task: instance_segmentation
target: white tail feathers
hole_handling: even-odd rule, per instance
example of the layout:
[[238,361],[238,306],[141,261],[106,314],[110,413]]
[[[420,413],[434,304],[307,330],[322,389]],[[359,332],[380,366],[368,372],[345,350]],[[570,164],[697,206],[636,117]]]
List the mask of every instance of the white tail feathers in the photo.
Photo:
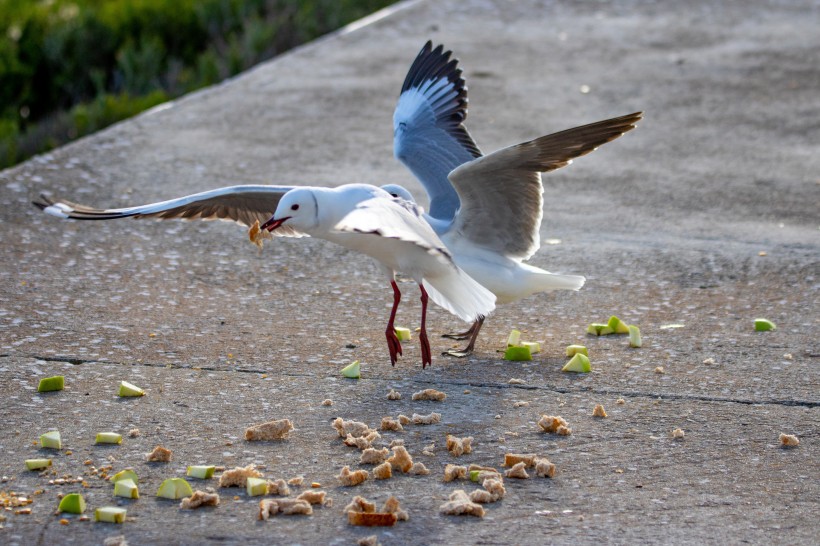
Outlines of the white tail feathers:
[[423,284],[431,299],[437,304],[467,322],[472,322],[487,315],[495,309],[495,302],[496,298],[494,294],[474,280],[461,269],[448,269],[448,273],[432,278],[424,278]]
[[555,274],[545,272],[537,276],[539,288],[537,292],[557,290],[579,290],[585,283],[586,278],[582,276]]

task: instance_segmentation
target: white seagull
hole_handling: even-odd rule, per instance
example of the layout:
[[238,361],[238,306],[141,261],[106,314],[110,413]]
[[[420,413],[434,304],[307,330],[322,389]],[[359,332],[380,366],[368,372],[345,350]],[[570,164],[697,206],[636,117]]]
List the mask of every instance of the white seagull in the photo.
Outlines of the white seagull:
[[[434,49],[429,40],[419,53],[406,76],[394,114],[394,154],[421,182],[429,197],[429,215],[425,216],[452,254],[456,264],[496,295],[498,304],[513,302],[535,293],[562,289],[579,290],[586,280],[581,276],[554,274],[525,263],[540,247],[539,231],[543,213],[543,190],[540,173],[552,171],[570,164],[572,159],[584,155],[630,131],[643,116],[639,112],[551,134],[483,156],[463,124],[467,114],[466,87],[456,60],[440,45]],[[465,348],[444,353],[461,357],[471,353],[484,319],[480,316],[468,331],[444,336],[470,340]],[[389,185],[383,187],[394,195],[413,200],[408,191],[400,186]]]
[[390,282],[395,297],[385,333],[392,365],[403,352],[394,328],[394,319],[400,300],[400,292],[395,280],[395,271],[401,271],[410,276],[420,285],[422,306],[420,340],[423,367],[431,363],[431,352],[426,330],[426,317],[428,298],[468,322],[485,316],[494,309],[495,296],[455,265],[451,254],[422,216],[421,209],[409,201],[394,198],[387,192],[377,187],[363,184],[352,184],[333,188],[273,186],[234,186],[153,204],[119,209],[97,209],[64,201],[54,201],[44,196],[34,203],[48,214],[62,218],[101,220],[131,217],[138,218],[225,219],[248,225],[267,219],[261,227],[277,235],[294,237],[311,236],[325,239],[376,258]]

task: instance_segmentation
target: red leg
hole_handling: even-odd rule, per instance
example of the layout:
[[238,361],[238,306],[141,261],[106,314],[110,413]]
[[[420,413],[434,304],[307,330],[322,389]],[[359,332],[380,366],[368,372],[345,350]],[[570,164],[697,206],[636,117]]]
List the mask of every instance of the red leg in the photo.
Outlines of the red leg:
[[471,334],[469,343],[463,350],[449,350],[441,354],[448,356],[452,356],[460,358],[472,354],[478,334],[483,324],[485,317],[482,316],[477,319],[471,329]]
[[431,364],[431,351],[426,330],[426,316],[428,300],[428,295],[422,284],[419,284],[421,292],[422,313],[421,316],[421,324],[419,337],[422,355],[423,368],[425,368],[427,364]]
[[394,295],[394,300],[390,316],[385,333],[386,337],[392,365],[395,366],[398,356],[402,354],[402,348],[399,340],[396,334],[394,325],[395,317],[401,298],[401,294],[399,289],[395,280],[390,280]]

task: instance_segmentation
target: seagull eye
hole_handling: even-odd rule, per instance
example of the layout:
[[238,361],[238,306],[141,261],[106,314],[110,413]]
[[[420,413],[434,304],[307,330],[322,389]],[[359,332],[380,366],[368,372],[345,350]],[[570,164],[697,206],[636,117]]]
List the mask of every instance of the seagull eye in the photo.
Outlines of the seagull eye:
[[397,198],[400,196],[396,193],[391,193],[392,197]]
[[299,204],[295,204],[291,206],[291,210],[295,211],[299,209]]

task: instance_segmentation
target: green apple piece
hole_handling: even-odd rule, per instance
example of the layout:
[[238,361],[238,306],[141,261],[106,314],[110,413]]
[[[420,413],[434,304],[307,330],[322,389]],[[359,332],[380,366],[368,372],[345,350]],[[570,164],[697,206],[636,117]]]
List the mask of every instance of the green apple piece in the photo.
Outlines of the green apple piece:
[[503,357],[505,360],[516,361],[527,361],[532,360],[531,353],[529,347],[518,345],[520,346],[509,346],[506,350]]
[[579,353],[588,356],[588,351],[586,347],[582,345],[570,345],[566,347],[566,356],[571,357]]
[[198,466],[187,466],[187,476],[196,478],[201,479],[209,479],[213,477],[215,470],[215,466],[211,465],[209,466],[202,465]]
[[358,359],[352,363],[341,370],[342,375],[347,378],[357,379],[361,377],[360,372],[360,365]]
[[641,334],[638,326],[634,325],[628,325],[629,335],[629,343],[631,347],[638,348],[642,346]]
[[58,511],[61,512],[80,514],[84,512],[86,508],[86,503],[82,495],[77,493],[72,493],[64,496],[59,503]]
[[561,370],[565,372],[588,373],[591,371],[591,367],[589,359],[586,355],[577,352]]
[[477,482],[478,483],[480,470],[471,470],[473,471],[469,471],[469,477],[470,481]]
[[62,449],[61,437],[59,431],[53,430],[55,431],[50,431],[40,436],[40,441],[42,448],[57,449]]
[[267,492],[267,480],[263,478],[248,477],[246,481],[246,489],[248,496],[254,496],[265,495]]
[[95,441],[96,444],[122,444],[122,435],[117,433],[111,432],[100,432],[102,433],[97,433]]
[[64,389],[64,376],[55,376],[51,377],[40,379],[37,390],[38,392],[42,392],[59,391]]
[[766,319],[762,318],[758,318],[754,320],[755,331],[770,331],[776,329],[776,325],[772,322]]
[[120,523],[124,523],[127,510],[124,508],[109,506],[96,508],[94,519],[99,522]]
[[140,397],[145,394],[144,390],[126,381],[121,381],[118,392],[118,396],[123,397]]
[[614,333],[619,334],[629,334],[628,325],[622,321],[616,316],[612,315],[607,324],[607,325]]
[[397,338],[401,341],[411,341],[411,332],[409,328],[396,327],[394,328]]
[[52,465],[52,459],[29,459],[25,460],[25,464],[28,470],[42,470]]
[[588,334],[597,336],[608,335],[612,334],[616,331],[607,324],[597,323],[593,323],[589,325],[587,332]]
[[513,329],[509,335],[507,343],[507,347],[520,346],[520,340],[521,332],[515,329]]
[[157,492],[156,496],[175,500],[193,495],[193,490],[186,480],[179,478],[169,478],[162,482]]
[[137,484],[131,479],[121,479],[115,482],[114,491],[114,495],[121,497],[135,499],[139,498],[139,493]]
[[541,349],[540,344],[541,343],[536,342],[522,341],[520,346],[527,347],[530,349],[531,356],[533,354],[539,353]]
[[138,482],[138,476],[134,471],[130,469],[126,469],[119,472],[112,476],[109,481],[113,482],[117,482],[121,480],[132,480],[136,485]]

